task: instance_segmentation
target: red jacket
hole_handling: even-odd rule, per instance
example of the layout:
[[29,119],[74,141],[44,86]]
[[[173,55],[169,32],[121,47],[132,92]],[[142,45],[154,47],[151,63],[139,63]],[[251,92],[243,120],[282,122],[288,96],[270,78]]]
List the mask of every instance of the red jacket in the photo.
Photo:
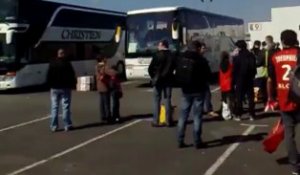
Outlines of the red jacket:
[[232,87],[231,88],[232,84],[232,74],[233,66],[234,65],[230,64],[228,70],[226,72],[222,72],[222,70],[219,71],[219,81],[221,92],[226,92],[231,91]]
[[282,51],[279,51],[273,55],[271,62],[269,66],[269,75],[272,80],[276,82],[277,88],[276,86],[277,91],[280,110],[283,111],[287,112],[289,111],[293,111],[297,108],[297,104],[296,104],[289,100],[288,96],[289,94],[290,79],[289,76],[290,71],[296,66],[298,49],[296,48],[291,48],[287,49],[283,49]]

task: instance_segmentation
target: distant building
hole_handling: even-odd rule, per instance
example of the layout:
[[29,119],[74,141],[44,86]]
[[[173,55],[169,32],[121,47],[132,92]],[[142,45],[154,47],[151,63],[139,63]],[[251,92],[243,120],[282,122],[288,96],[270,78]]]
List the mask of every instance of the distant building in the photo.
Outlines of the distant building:
[[271,13],[271,21],[265,22],[252,22],[248,23],[248,30],[249,34],[248,35],[249,44],[252,48],[253,41],[257,40],[263,41],[266,35],[271,35],[274,37],[274,41],[276,42],[280,42],[280,34],[283,30],[287,29],[291,29],[297,31],[299,37],[300,35],[300,22],[299,18],[300,14],[300,6],[296,6],[292,7],[288,7],[272,8]]

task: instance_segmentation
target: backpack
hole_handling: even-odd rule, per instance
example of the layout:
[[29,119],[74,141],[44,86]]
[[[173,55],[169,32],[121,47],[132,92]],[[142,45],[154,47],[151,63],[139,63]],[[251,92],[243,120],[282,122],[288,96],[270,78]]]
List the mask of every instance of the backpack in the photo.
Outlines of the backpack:
[[189,85],[193,83],[193,79],[194,73],[196,69],[197,65],[196,61],[192,59],[184,57],[178,59],[177,64],[175,71],[175,73],[176,83],[180,86],[184,86]]
[[295,68],[291,71],[290,76],[290,84],[289,95],[289,99],[298,104],[300,104],[300,52],[298,49],[297,60],[297,64]]

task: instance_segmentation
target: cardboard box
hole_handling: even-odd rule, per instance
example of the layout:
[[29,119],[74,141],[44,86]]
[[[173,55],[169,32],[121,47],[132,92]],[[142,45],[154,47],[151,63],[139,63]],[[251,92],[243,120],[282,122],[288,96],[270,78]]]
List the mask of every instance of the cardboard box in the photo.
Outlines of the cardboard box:
[[78,81],[79,84],[93,84],[94,82],[94,77],[92,76],[81,76],[83,77],[78,77],[77,81]]
[[94,90],[95,85],[95,81],[93,76],[81,76],[83,77],[78,77],[77,80],[77,91],[90,91]]
[[91,91],[91,85],[89,84],[77,84],[77,91],[83,91],[84,92]]

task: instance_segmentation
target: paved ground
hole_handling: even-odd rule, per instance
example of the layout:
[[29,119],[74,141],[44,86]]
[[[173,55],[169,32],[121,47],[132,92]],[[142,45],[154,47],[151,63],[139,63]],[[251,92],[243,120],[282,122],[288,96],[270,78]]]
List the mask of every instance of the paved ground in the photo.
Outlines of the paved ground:
[[[122,107],[121,112],[124,120],[123,124],[101,126],[99,122],[98,107],[98,95],[94,92],[73,92],[73,120],[77,130],[70,132],[59,132],[54,134],[49,131],[49,93],[44,91],[31,91],[16,93],[0,93],[0,115],[1,119],[0,126],[0,174],[45,175],[59,174],[90,175],[133,175],[137,174],[150,175],[234,175],[238,174],[249,175],[285,175],[290,173],[285,156],[284,144],[280,147],[278,151],[272,155],[265,153],[262,148],[261,142],[277,118],[275,114],[265,115],[259,115],[259,120],[252,122],[244,121],[240,123],[230,121],[226,122],[216,118],[212,119],[206,116],[203,131],[203,140],[210,144],[208,149],[196,150],[192,147],[181,150],[177,149],[176,138],[176,128],[152,128],[148,119],[151,115],[152,103],[152,93],[151,88],[143,86],[142,82],[130,82],[124,84],[125,96],[122,100]],[[177,118],[180,96],[179,90],[175,90],[172,103],[178,108],[175,108],[175,117]],[[215,110],[220,107],[220,95],[217,90],[213,96]],[[191,124],[187,132],[187,143],[192,143]],[[266,125],[266,127],[256,126],[257,125]],[[212,86],[212,90],[218,87]],[[242,126],[241,123],[247,124]]]

